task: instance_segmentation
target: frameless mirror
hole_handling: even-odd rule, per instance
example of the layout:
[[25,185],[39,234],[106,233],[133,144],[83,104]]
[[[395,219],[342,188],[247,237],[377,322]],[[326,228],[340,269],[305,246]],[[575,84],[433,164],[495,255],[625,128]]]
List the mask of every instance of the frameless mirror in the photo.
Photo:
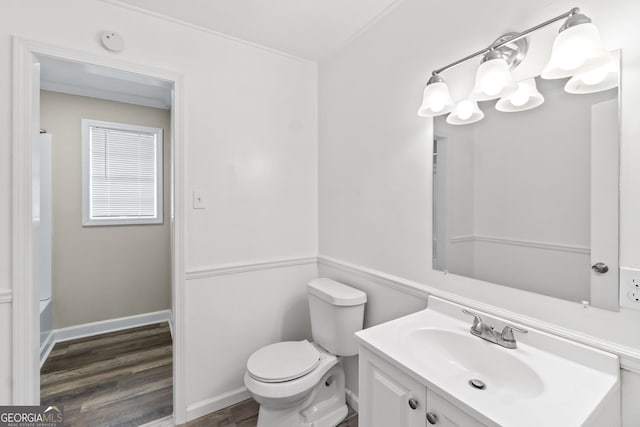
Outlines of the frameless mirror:
[[546,101],[538,108],[519,112],[500,112],[495,109],[496,100],[480,103],[486,118],[473,124],[458,126],[447,124],[445,115],[434,119],[434,222],[433,227],[434,269],[510,287],[614,310],[618,309],[618,188],[619,166],[619,87],[589,94],[570,94],[565,91],[566,80],[544,80],[537,77],[536,82]]

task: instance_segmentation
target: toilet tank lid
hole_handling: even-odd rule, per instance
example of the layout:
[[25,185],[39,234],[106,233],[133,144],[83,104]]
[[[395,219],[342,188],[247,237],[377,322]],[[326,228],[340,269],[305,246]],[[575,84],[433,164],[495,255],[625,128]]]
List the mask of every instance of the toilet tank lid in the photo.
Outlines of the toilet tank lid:
[[308,283],[308,292],[328,302],[333,305],[340,306],[353,306],[365,304],[368,298],[364,292],[328,278],[317,278]]

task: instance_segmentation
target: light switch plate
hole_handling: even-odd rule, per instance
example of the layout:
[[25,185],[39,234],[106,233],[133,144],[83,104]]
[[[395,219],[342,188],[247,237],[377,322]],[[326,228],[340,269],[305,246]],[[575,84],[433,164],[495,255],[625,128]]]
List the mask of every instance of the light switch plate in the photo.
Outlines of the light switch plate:
[[620,267],[620,306],[640,310],[640,269]]
[[194,192],[193,190],[193,208],[196,209],[206,209],[206,196],[204,192],[199,190],[195,190]]

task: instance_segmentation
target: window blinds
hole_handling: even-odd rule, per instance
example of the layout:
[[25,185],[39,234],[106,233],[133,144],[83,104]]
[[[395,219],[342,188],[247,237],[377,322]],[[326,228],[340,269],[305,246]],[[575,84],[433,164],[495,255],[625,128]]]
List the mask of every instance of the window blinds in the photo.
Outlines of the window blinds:
[[89,190],[90,220],[127,218],[136,219],[154,219],[158,217],[158,184],[158,152],[159,146],[157,134],[123,129],[116,129],[92,125],[89,128],[90,157]]

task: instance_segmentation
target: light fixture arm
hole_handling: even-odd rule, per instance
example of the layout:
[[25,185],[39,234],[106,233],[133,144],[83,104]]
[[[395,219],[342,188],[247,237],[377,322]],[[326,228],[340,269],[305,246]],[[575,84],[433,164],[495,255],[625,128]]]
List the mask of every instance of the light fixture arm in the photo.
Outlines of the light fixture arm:
[[437,76],[441,73],[473,58],[484,55],[493,50],[496,50],[509,44],[519,40],[525,37],[531,33],[556,22],[560,20],[565,19],[580,13],[580,8],[575,7],[563,14],[557,16],[542,23],[518,33],[514,34],[502,41],[492,43],[492,44],[485,48],[475,52],[465,57],[433,71],[431,75]]

